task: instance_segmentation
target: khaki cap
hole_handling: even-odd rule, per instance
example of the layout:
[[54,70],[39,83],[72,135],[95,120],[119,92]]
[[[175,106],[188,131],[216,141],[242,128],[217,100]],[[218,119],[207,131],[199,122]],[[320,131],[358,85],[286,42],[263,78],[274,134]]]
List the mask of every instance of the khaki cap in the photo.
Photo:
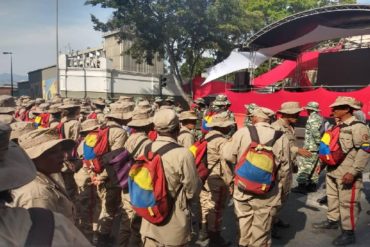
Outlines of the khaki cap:
[[256,108],[255,108],[251,114],[251,116],[253,116],[261,118],[268,120],[269,119],[275,115],[274,111],[271,110],[271,109],[264,107],[258,107]]
[[12,96],[4,95],[0,95],[0,113],[11,113],[15,111],[16,104],[13,97]]
[[105,106],[106,104],[105,100],[103,98],[100,98],[96,99],[94,102],[93,100],[93,104]]
[[22,106],[28,108],[29,108],[35,105],[35,101],[33,100],[25,99],[24,101],[23,99]]
[[80,107],[80,101],[77,99],[67,98],[63,100],[63,105],[62,105],[58,108],[63,109],[67,109]]
[[179,119],[180,121],[185,120],[197,120],[198,118],[195,112],[193,111],[184,111],[180,113]]
[[116,119],[127,120],[131,118],[132,118],[132,113],[131,108],[129,104],[119,104],[115,103],[117,104],[111,104],[111,110],[110,112],[106,114],[106,117],[114,118]]
[[80,132],[87,132],[95,130],[99,128],[100,126],[99,121],[96,119],[88,119],[86,120],[81,123],[81,127]]
[[132,119],[127,125],[127,126],[132,127],[142,127],[147,126],[153,123],[153,119],[150,115],[150,112],[149,112],[145,110],[136,110],[133,112]]
[[12,115],[8,114],[0,114],[0,122],[7,124],[9,124],[15,121],[14,117]]
[[10,125],[12,132],[11,130],[10,140],[14,140],[19,138],[22,135],[31,131],[35,130],[35,127],[33,123],[31,122],[13,122],[15,123],[11,123]]
[[300,106],[299,102],[295,102],[291,101],[293,102],[284,102],[281,106],[281,107],[278,111],[278,112],[286,114],[296,114],[302,111],[304,109]]
[[42,103],[34,110],[32,110],[32,113],[40,114],[46,112],[47,112],[48,109],[50,105],[49,103]]
[[13,142],[8,141],[10,140],[11,129],[8,125],[0,123],[0,185],[1,191],[11,190],[22,186],[32,181],[36,176],[36,169],[32,161],[22,149],[17,145]]
[[63,105],[60,103],[58,103],[56,104],[51,105],[48,111],[48,112],[52,114],[57,113],[61,113],[60,105],[61,106]]
[[133,102],[133,100],[134,102],[133,97],[129,96],[120,96],[118,100],[118,101],[123,102]]
[[67,139],[59,139],[59,134],[55,128],[44,128],[40,129],[37,129],[27,133],[19,137],[19,144],[25,151],[31,159],[35,159],[41,156],[45,152],[59,144],[64,145],[65,149],[72,149],[76,144],[75,140]]
[[318,112],[319,111],[320,111],[319,107],[319,103],[317,102],[311,101],[313,102],[308,102],[305,108],[306,110],[310,110]]
[[160,132],[169,132],[173,130],[178,127],[179,127],[179,120],[177,115],[175,111],[171,109],[159,109],[155,114],[153,120],[155,130],[159,131]]
[[235,122],[231,119],[229,114],[226,112],[222,112],[217,114],[216,114],[212,116],[212,118],[211,122],[206,124],[208,128],[209,127],[211,128],[214,127],[221,127],[223,128],[235,125]]
[[352,97],[344,96],[338,96],[333,104],[332,104],[328,107],[332,108],[336,106],[348,105],[349,106],[354,109],[358,110],[362,108],[358,105],[358,104],[356,99]]
[[40,104],[45,103],[45,100],[42,98],[36,98],[35,100],[35,104]]

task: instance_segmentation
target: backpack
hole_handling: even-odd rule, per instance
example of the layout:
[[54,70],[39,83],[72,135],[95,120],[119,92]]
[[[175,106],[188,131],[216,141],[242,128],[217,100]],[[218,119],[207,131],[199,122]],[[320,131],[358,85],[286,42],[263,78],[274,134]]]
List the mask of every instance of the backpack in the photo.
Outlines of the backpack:
[[211,128],[207,126],[207,124],[212,122],[213,115],[217,114],[216,113],[216,112],[209,111],[211,112],[207,112],[207,113],[202,120],[201,127],[201,132],[204,134],[208,133],[211,129]]
[[247,149],[243,154],[235,167],[234,174],[234,182],[241,191],[259,195],[262,195],[267,193],[274,187],[278,168],[275,163],[275,159],[272,148],[276,141],[282,136],[283,132],[279,131],[275,131],[274,137],[271,140],[264,144],[260,143],[256,127],[254,126],[247,126],[251,136],[251,143]]
[[204,183],[207,178],[214,167],[210,169],[208,169],[207,164],[207,143],[219,137],[224,137],[220,134],[216,134],[206,139],[202,139],[198,141],[195,142],[189,149],[194,156],[195,160],[195,162],[198,174],[203,183]]
[[174,198],[172,198],[167,189],[167,184],[161,158],[164,154],[173,149],[181,147],[181,146],[175,143],[170,143],[165,145],[155,152],[151,152],[152,144],[149,144],[145,149],[145,154],[137,158],[130,168],[128,181],[129,193],[132,207],[137,214],[151,223],[156,224],[163,224],[172,210]]
[[102,157],[103,163],[107,171],[108,175],[112,180],[113,184],[117,184],[124,190],[128,188],[128,180],[129,172],[131,167],[134,162],[134,158],[133,158],[139,149],[146,140],[149,139],[145,138],[139,142],[136,146],[132,153],[129,152],[125,149],[119,149],[108,153]]
[[87,117],[87,119],[97,119],[97,113],[95,112],[90,113]]
[[352,125],[360,123],[363,124],[362,122],[358,121],[353,121],[353,122],[349,124],[350,125],[344,124],[336,125],[331,128],[328,129],[323,135],[320,142],[319,151],[319,157],[321,162],[326,165],[331,166],[335,166],[340,164],[345,158],[347,154],[344,153],[341,146],[339,141],[340,133],[341,128],[346,127],[352,126]]
[[89,168],[92,168],[95,173],[100,173],[103,171],[103,167],[102,156],[108,152],[109,147],[108,138],[109,128],[105,128],[90,132],[84,139],[83,150],[83,164]]
[[24,246],[52,246],[53,236],[54,238],[55,223],[54,216],[51,210],[40,208],[29,208],[28,210],[32,223],[31,227],[28,233],[26,241]]

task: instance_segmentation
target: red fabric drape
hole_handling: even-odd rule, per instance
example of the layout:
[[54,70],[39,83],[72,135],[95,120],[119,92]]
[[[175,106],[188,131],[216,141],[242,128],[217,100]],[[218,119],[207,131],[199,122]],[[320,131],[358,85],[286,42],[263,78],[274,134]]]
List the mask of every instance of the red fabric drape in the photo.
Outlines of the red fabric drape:
[[204,81],[206,79],[199,76],[196,76],[193,80],[193,98],[195,99],[217,94],[225,93],[226,90],[231,88],[233,84],[221,81],[215,81],[205,84],[207,85],[201,86],[201,85]]
[[[298,101],[303,107],[310,101],[315,101],[319,103],[323,116],[329,117],[331,112],[329,105],[333,103],[338,96],[350,96],[355,98],[361,101],[364,105],[362,110],[364,111],[367,119],[370,119],[370,86],[365,88],[351,92],[334,92],[321,88],[314,90],[306,92],[291,92],[283,90],[275,93],[269,94],[262,94],[254,92],[242,93],[238,93],[230,91],[226,91],[226,94],[231,102],[231,110],[236,113],[245,113],[244,104],[256,103],[258,105],[267,107],[275,111],[279,109],[282,103],[288,101]],[[306,114],[305,112],[302,112],[302,116]]]

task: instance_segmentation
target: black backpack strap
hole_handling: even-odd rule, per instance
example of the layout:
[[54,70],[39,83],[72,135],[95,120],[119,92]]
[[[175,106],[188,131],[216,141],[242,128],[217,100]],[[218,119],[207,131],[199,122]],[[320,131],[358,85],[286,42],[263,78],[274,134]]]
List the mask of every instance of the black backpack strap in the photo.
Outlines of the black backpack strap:
[[253,126],[249,126],[249,124],[247,127],[250,133],[250,135],[252,142],[260,143],[259,137],[258,134],[256,127],[252,125]]
[[24,246],[51,246],[54,234],[54,216],[51,210],[41,208],[30,208],[28,210],[31,218],[32,224],[28,234],[27,239]]
[[179,148],[182,147],[182,146],[176,143],[170,142],[172,143],[169,143],[165,145],[160,148],[155,152],[154,153],[159,155],[162,156],[169,151],[175,148]]
[[219,138],[220,137],[224,137],[224,136],[220,134],[216,134],[210,137],[205,139],[205,141],[210,142],[215,139]]
[[138,151],[139,149],[143,144],[147,139],[148,141],[148,138],[145,138],[143,139],[138,143],[133,151],[132,150],[131,157],[134,157]]
[[274,137],[264,145],[271,147],[275,144],[275,143],[283,134],[283,132],[281,131],[275,131],[274,136]]

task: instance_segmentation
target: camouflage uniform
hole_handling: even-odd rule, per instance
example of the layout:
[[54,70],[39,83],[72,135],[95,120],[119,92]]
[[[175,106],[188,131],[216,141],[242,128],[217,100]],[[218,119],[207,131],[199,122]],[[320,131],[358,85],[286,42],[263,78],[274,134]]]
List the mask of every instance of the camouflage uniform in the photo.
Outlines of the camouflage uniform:
[[317,167],[319,161],[318,154],[320,139],[321,138],[320,129],[323,121],[322,117],[318,114],[319,108],[319,104],[316,102],[309,102],[306,108],[308,110],[312,110],[312,112],[309,116],[305,128],[305,133],[304,148],[308,150],[312,153],[312,156],[307,158],[302,156],[297,156],[298,169],[297,182],[300,184],[307,184],[311,183],[318,184],[319,174],[313,170]]
[[250,116],[256,107],[259,107],[256,104],[252,103],[251,104],[247,104],[245,105],[246,113],[245,119],[244,122],[244,126],[251,126],[253,125],[251,120]]
[[[227,113],[228,117],[231,121],[235,122],[235,116],[233,112],[228,109],[230,107],[231,103],[228,99],[226,95],[220,94],[221,95],[217,95],[215,100],[212,103],[212,107],[213,111],[218,113],[225,112]],[[228,137],[231,137],[236,131],[236,125],[235,125],[228,134]]]

